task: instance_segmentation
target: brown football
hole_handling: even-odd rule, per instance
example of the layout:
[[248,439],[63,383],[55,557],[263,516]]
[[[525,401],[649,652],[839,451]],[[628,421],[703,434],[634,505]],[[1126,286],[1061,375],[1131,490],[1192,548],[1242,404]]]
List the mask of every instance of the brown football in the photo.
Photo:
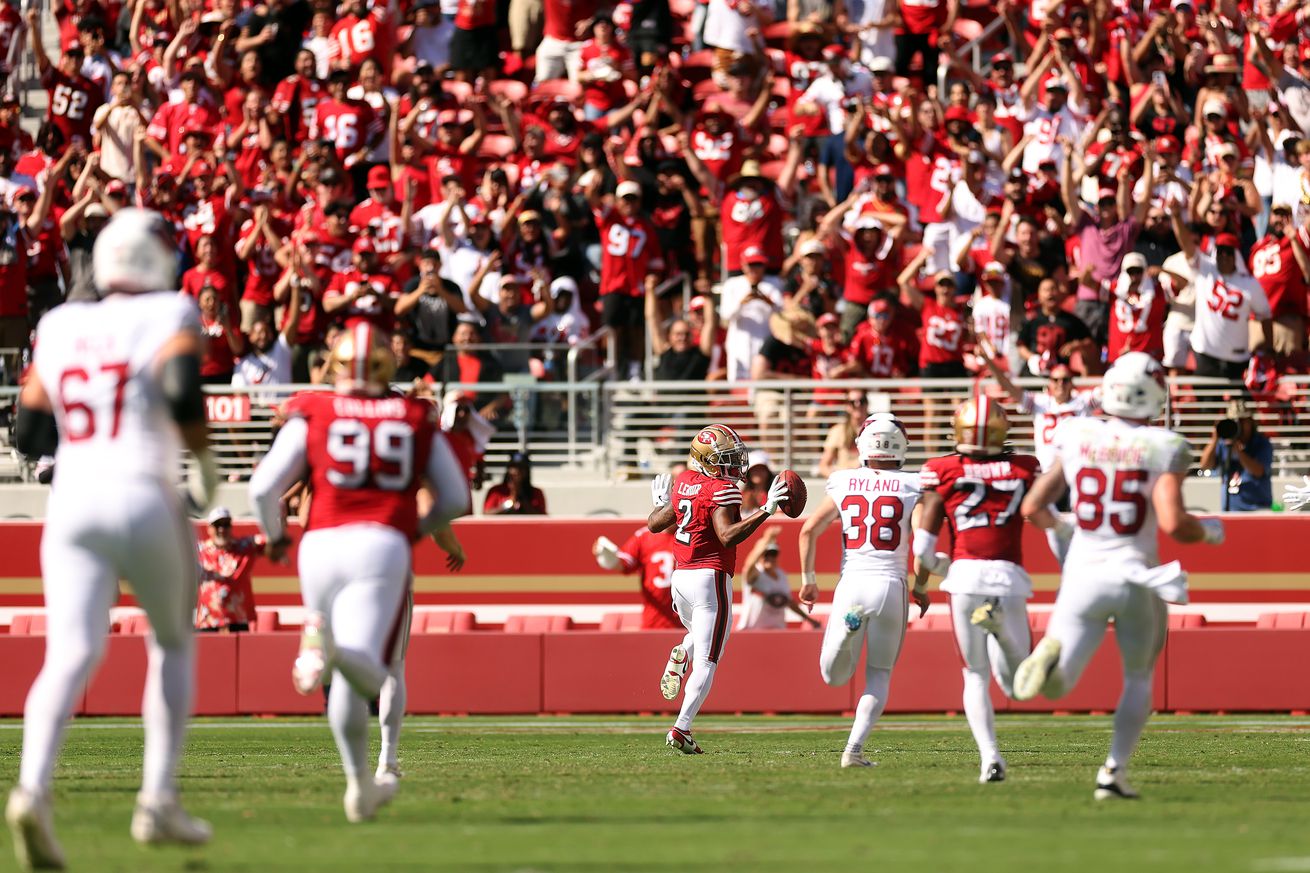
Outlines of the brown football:
[[783,470],[779,475],[787,486],[789,495],[787,500],[779,506],[790,518],[796,518],[800,516],[806,506],[807,496],[807,488],[802,478],[792,470]]

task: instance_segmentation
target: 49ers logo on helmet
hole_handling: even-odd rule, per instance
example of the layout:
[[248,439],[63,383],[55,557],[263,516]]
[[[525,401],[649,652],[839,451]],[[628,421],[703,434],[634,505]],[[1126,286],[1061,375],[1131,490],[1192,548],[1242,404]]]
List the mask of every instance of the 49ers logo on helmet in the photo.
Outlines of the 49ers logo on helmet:
[[715,441],[715,435],[707,430],[699,433],[696,438],[698,442],[707,445],[713,445]]

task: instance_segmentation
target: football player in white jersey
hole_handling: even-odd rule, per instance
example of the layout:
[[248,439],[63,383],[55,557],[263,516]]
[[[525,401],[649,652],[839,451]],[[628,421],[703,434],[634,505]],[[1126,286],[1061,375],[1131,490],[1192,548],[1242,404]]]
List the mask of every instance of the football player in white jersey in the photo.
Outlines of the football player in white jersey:
[[1031,392],[1020,388],[998,364],[995,348],[987,338],[979,337],[980,358],[1009,397],[1018,405],[1019,411],[1034,416],[1034,451],[1043,471],[1049,470],[1055,454],[1052,444],[1052,437],[1058,424],[1067,418],[1091,416],[1101,408],[1100,399],[1095,391],[1074,392],[1073,387],[1073,374],[1068,366],[1061,364],[1053,367],[1048,375],[1048,385],[1044,392]]
[[31,869],[61,869],[65,859],[53,831],[50,791],[55,762],[74,703],[102,655],[120,578],[126,580],[151,622],[143,713],[145,732],[143,781],[129,831],[138,842],[200,844],[210,840],[210,825],[187,815],[180,805],[175,775],[193,695],[194,655],[191,620],[198,584],[195,538],[175,486],[180,442],[193,452],[201,471],[190,500],[207,506],[217,485],[216,467],[209,451],[200,374],[201,345],[199,315],[193,303],[174,291],[178,258],[171,227],[156,212],[123,208],[101,232],[92,251],[96,282],[105,299],[92,303],[67,303],[49,312],[39,324],[33,369],[22,390],[17,439],[21,451],[43,453],[50,447],[25,445],[52,414],[58,429],[57,469],[41,544],[47,622],[45,662],[26,700],[19,785],[10,793],[6,813],[20,863]]
[[[798,599],[811,610],[819,595],[815,574],[815,541],[838,516],[842,522],[842,567],[820,654],[820,672],[827,685],[843,685],[851,679],[863,650],[867,650],[865,686],[841,761],[842,768],[874,766],[863,754],[865,741],[886,706],[892,669],[900,652],[908,616],[906,570],[911,541],[911,517],[921,493],[917,474],[900,471],[909,445],[903,424],[888,413],[869,417],[856,440],[862,467],[836,472],[829,477],[824,498],[803,526],[798,538],[804,579]],[[926,575],[920,574],[911,595],[922,613],[927,610]]]
[[[1160,567],[1158,556],[1158,530],[1183,543],[1222,544],[1225,532],[1219,519],[1199,519],[1184,508],[1181,485],[1191,462],[1190,447],[1182,436],[1148,423],[1162,415],[1167,397],[1163,366],[1148,355],[1134,352],[1119,357],[1103,378],[1103,407],[1109,419],[1073,418],[1059,425],[1054,436],[1055,460],[1023,501],[1022,512],[1041,529],[1055,529],[1061,542],[1067,543],[1061,585],[1046,635],[1015,673],[1013,698],[1026,701],[1040,694],[1055,700],[1072,690],[1102,640],[1107,624],[1113,620],[1123,667],[1123,691],[1115,713],[1110,754],[1097,775],[1094,796],[1098,799],[1138,797],[1126,779],[1127,766],[1150,714],[1153,668],[1166,638],[1166,602],[1186,603],[1186,575],[1176,561]],[[1073,525],[1050,512],[1049,503],[1067,487],[1073,502]]]

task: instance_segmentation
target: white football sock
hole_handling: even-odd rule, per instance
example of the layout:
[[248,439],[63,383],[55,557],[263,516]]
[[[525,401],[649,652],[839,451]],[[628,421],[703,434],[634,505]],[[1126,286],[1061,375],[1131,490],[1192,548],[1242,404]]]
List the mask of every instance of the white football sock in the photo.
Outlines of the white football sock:
[[398,743],[406,701],[406,690],[404,672],[404,660],[392,665],[389,677],[383,684],[379,697],[379,718],[381,729],[381,749],[379,757],[379,767],[394,767],[398,765]]
[[373,772],[368,766],[368,738],[369,716],[367,700],[354,689],[338,672],[333,678],[329,692],[328,719],[341,756],[347,780],[357,784],[369,782]]
[[150,798],[168,798],[176,794],[175,774],[181,752],[192,704],[194,675],[194,639],[190,633],[184,633],[168,648],[161,647],[153,634],[147,637],[147,674],[142,707],[145,736],[142,793]]
[[684,731],[690,731],[692,723],[708,695],[718,664],[702,659],[695,662],[692,670],[684,685],[684,700],[675,726]]
[[855,718],[845,750],[853,752],[862,751],[868,736],[885,708],[890,684],[891,670],[866,666],[866,682],[864,691],[857,705]]
[[1110,754],[1106,766],[1126,767],[1139,741],[1152,709],[1152,672],[1141,674],[1125,674],[1122,693],[1113,720],[1114,728]]
[[994,712],[989,693],[989,683],[990,677],[987,673],[974,671],[966,667],[962,670],[964,678],[963,705],[969,726],[979,750],[983,764],[999,759],[994,724]]

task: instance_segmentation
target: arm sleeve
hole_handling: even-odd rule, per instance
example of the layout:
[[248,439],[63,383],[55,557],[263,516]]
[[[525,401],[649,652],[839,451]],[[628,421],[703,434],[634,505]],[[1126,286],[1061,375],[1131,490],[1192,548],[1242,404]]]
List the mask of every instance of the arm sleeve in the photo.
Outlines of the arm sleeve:
[[282,427],[269,452],[258,465],[250,481],[250,493],[251,505],[262,531],[272,541],[281,540],[287,533],[281,502],[282,495],[297,481],[304,477],[307,471],[307,422],[301,417],[291,419]]
[[435,498],[427,514],[419,519],[419,534],[425,536],[441,525],[470,512],[471,499],[466,475],[445,437],[439,431],[432,435],[432,443],[425,474]]

